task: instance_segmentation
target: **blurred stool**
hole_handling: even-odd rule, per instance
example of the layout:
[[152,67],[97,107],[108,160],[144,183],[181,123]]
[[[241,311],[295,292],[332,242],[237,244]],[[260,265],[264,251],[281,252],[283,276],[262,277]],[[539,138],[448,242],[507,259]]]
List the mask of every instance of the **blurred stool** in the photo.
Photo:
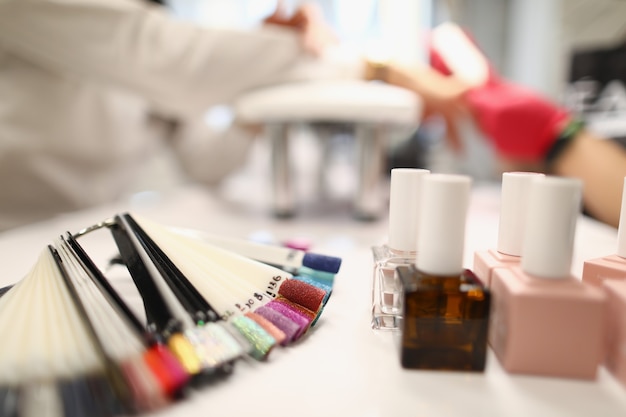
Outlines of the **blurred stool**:
[[350,80],[304,82],[280,85],[253,91],[240,98],[233,108],[240,121],[263,124],[271,144],[273,203],[273,213],[279,217],[290,217],[296,212],[289,159],[289,128],[296,124],[322,124],[353,125],[357,151],[357,188],[353,203],[354,217],[365,220],[377,219],[385,204],[380,192],[388,134],[388,127],[396,125],[417,127],[421,114],[421,101],[414,93],[405,89],[380,83]]

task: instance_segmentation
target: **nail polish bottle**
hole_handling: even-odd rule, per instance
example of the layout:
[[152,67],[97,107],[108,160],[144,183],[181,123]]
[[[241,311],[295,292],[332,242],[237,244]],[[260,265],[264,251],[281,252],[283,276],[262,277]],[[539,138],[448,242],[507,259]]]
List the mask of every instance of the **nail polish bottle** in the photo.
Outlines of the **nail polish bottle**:
[[593,379],[604,354],[604,318],[606,297],[602,290],[582,282],[571,274],[571,269],[576,225],[581,205],[582,183],[577,179],[547,176],[533,179],[529,191],[528,212],[520,266],[495,269],[490,289],[494,300],[490,326],[490,344],[503,367],[507,372],[569,378]]
[[618,236],[617,253],[605,257],[588,260],[584,262],[582,276],[583,281],[600,287],[605,279],[615,279],[626,280],[626,179],[625,177],[623,190],[620,216],[620,220],[618,228]]
[[463,267],[465,233],[471,181],[466,175],[432,174],[423,178],[418,223],[417,256],[414,264],[396,268],[402,286],[401,363],[404,368],[417,369],[472,371],[483,371],[486,361],[487,335],[490,305],[490,294],[471,271]]
[[472,270],[485,286],[489,288],[494,268],[509,267],[519,264],[525,226],[526,207],[529,182],[534,178],[545,174],[530,172],[507,172],[502,175],[498,236],[497,248],[475,252]]
[[420,183],[422,178],[431,171],[423,169],[401,168],[391,169],[389,212],[389,221],[387,243],[372,248],[374,267],[372,291],[372,328],[378,330],[394,330],[398,328],[401,312],[399,299],[400,293],[400,284],[395,273],[397,266],[414,264],[417,245],[417,225],[418,205],[420,197]]
[[616,379],[626,387],[626,280],[616,280],[611,279],[603,281],[603,287],[607,295],[607,310],[606,333],[607,353],[605,361],[605,366]]

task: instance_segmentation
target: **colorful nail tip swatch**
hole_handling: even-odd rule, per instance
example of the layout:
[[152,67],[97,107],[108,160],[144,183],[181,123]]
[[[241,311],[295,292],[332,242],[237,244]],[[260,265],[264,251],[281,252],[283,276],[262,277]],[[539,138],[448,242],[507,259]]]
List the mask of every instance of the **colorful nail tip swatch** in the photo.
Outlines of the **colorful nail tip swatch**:
[[[21,339],[14,338],[0,346],[0,417],[18,417],[46,415],[56,417],[129,415],[160,410],[174,401],[184,399],[191,388],[202,388],[231,374],[238,359],[248,356],[263,362],[276,346],[287,346],[301,339],[320,316],[332,290],[333,273],[302,267],[310,275],[293,277],[291,273],[238,254],[205,246],[187,237],[172,237],[163,226],[139,223],[125,213],[101,224],[112,233],[121,261],[114,267],[126,267],[143,301],[148,322],[138,319],[71,234],[60,236],[44,250],[30,272],[14,286],[0,289],[0,334],[8,334],[16,324],[22,329],[33,329]],[[316,255],[307,257],[306,265],[325,270],[338,270],[341,259]],[[185,275],[196,270],[187,265],[203,266],[194,276]],[[129,265],[129,254],[137,259],[137,265]]]
[[297,270],[298,275],[306,276],[313,279],[327,284],[331,286],[334,284],[335,274],[306,267],[302,266]]
[[316,287],[324,291],[325,295],[323,300],[322,305],[326,304],[332,292],[332,286],[325,283],[303,275],[297,275],[292,278]]
[[311,311],[316,312],[320,309],[326,296],[326,292],[312,285],[306,283],[306,282],[294,279],[289,279],[282,284],[279,290],[279,295],[289,300],[306,308]]
[[233,361],[244,354],[243,348],[221,325],[214,322],[210,322],[199,328],[202,332],[205,338],[205,342],[208,346],[210,350],[212,358],[216,365],[228,363]]
[[207,372],[210,369],[217,369],[223,362],[219,356],[218,351],[220,349],[217,342],[208,333],[197,328],[186,329],[184,333],[186,339],[190,342],[193,347],[195,355],[200,361],[203,372]]
[[252,347],[251,356],[257,359],[266,359],[270,352],[276,344],[276,340],[271,337],[262,327],[252,320],[244,316],[237,316],[232,319],[232,323],[235,328],[251,343]]
[[287,345],[294,341],[300,330],[300,326],[296,323],[284,315],[268,306],[261,306],[254,312],[257,314],[265,318],[272,323],[285,334],[285,338],[282,344]]
[[277,300],[273,300],[265,306],[274,310],[283,315],[293,322],[298,326],[298,330],[294,336],[292,340],[295,341],[300,339],[307,331],[312,321],[309,317],[304,314],[291,306],[281,302]]
[[308,252],[304,255],[302,263],[304,267],[310,268],[314,270],[326,272],[336,274],[339,270],[342,262],[341,258],[334,257],[325,255],[316,254]]
[[202,363],[200,359],[196,354],[196,351],[193,345],[182,334],[178,333],[173,335],[168,339],[167,343],[170,350],[182,366],[185,371],[192,376],[199,374],[202,370]]
[[253,320],[263,328],[269,335],[275,339],[276,343],[283,345],[286,339],[286,334],[276,326],[272,322],[261,315],[253,312],[249,312],[244,315]]
[[180,363],[166,347],[160,344],[155,344],[145,351],[143,358],[146,364],[160,383],[163,393],[172,398],[177,398],[188,382],[189,382],[190,376],[183,368]]
[[278,303],[282,304],[296,312],[300,314],[309,320],[311,324],[308,326],[311,326],[314,320],[318,317],[320,310],[316,311],[312,311],[305,307],[286,298],[280,296],[271,302]]

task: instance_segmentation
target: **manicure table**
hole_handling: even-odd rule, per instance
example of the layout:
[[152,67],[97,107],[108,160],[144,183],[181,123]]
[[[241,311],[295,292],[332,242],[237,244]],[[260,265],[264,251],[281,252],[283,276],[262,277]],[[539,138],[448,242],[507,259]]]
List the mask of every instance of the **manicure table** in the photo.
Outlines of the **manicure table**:
[[[133,197],[118,203],[57,217],[51,220],[0,233],[0,287],[17,282],[30,270],[42,249],[64,231],[75,232],[124,211],[167,225],[196,229],[232,237],[246,238],[261,229],[271,232],[278,241],[306,232],[313,252],[341,257],[344,261],[335,279],[333,292],[319,321],[306,337],[292,346],[276,348],[266,361],[239,360],[230,376],[194,391],[188,397],[153,413],[140,415],[167,417],[236,416],[275,417],[299,416],[376,417],[454,416],[477,417],[586,417],[590,416],[623,417],[626,409],[626,388],[618,383],[604,368],[600,368],[596,380],[574,380],[509,374],[503,370],[493,352],[489,349],[486,369],[482,373],[404,370],[400,365],[396,339],[392,333],[378,333],[370,328],[372,259],[370,247],[384,240],[387,228],[385,217],[365,223],[343,213],[299,218],[289,222],[269,216],[260,209],[267,202],[250,200],[245,207],[221,198],[201,187],[186,186],[148,198]],[[468,216],[464,263],[471,268],[474,251],[495,248],[497,240],[499,197],[499,184],[477,184],[473,187]],[[580,278],[583,260],[606,255],[616,250],[617,231],[581,215],[577,227],[572,273]],[[96,262],[105,262],[110,256],[111,236],[105,231],[85,235],[85,247]],[[115,282],[131,305],[140,310],[131,293],[132,281]],[[249,179],[248,187],[256,187],[266,169]]]
[[405,89],[381,83],[352,80],[335,80],[292,83],[269,87],[248,93],[239,99],[234,107],[236,116],[240,121],[264,125],[271,147],[273,201],[273,213],[279,217],[289,217],[295,213],[297,204],[294,195],[290,155],[290,140],[295,124],[307,124],[314,127],[320,123],[326,128],[316,130],[319,136],[327,135],[331,126],[349,126],[353,133],[356,152],[357,188],[354,195],[353,210],[355,218],[367,220],[376,219],[380,214],[385,200],[380,193],[380,186],[390,129],[394,126],[417,126],[421,111],[421,101],[415,94]]

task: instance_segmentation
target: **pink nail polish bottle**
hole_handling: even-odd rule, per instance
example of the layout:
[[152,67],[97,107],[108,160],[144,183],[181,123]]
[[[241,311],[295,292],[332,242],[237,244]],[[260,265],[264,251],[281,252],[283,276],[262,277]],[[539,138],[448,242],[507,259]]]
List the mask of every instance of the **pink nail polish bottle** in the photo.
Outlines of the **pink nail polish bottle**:
[[620,216],[620,222],[618,228],[618,236],[617,253],[609,256],[588,260],[584,262],[582,276],[583,281],[598,286],[602,286],[602,282],[607,279],[613,279],[626,280],[626,177],[624,183]]
[[626,387],[626,280],[618,280],[608,279],[603,282],[603,287],[607,294],[608,299],[607,304],[606,338],[607,346],[607,353],[605,363],[606,368],[610,371],[613,376]]
[[525,227],[526,208],[528,199],[528,187],[532,179],[545,174],[530,172],[508,172],[502,174],[501,197],[497,249],[491,249],[484,251],[477,251],[474,255],[473,272],[489,288],[494,269],[503,267],[507,268],[519,264]]
[[570,378],[591,379],[595,378],[598,366],[604,355],[604,325],[606,296],[602,290],[582,282],[571,274],[571,269],[576,223],[581,207],[582,183],[577,179],[547,176],[534,178],[530,184],[527,210],[526,231],[522,248],[521,265],[510,268],[499,268],[494,271],[491,287],[493,299],[489,341],[502,366],[507,372]]
[[398,266],[411,264],[415,262],[418,229],[417,225],[421,183],[423,177],[431,172],[425,169],[397,168],[391,171],[388,236],[385,244],[373,247],[374,269],[372,291],[372,328],[376,330],[392,330],[397,329],[401,318],[400,293],[400,283],[395,273]]

